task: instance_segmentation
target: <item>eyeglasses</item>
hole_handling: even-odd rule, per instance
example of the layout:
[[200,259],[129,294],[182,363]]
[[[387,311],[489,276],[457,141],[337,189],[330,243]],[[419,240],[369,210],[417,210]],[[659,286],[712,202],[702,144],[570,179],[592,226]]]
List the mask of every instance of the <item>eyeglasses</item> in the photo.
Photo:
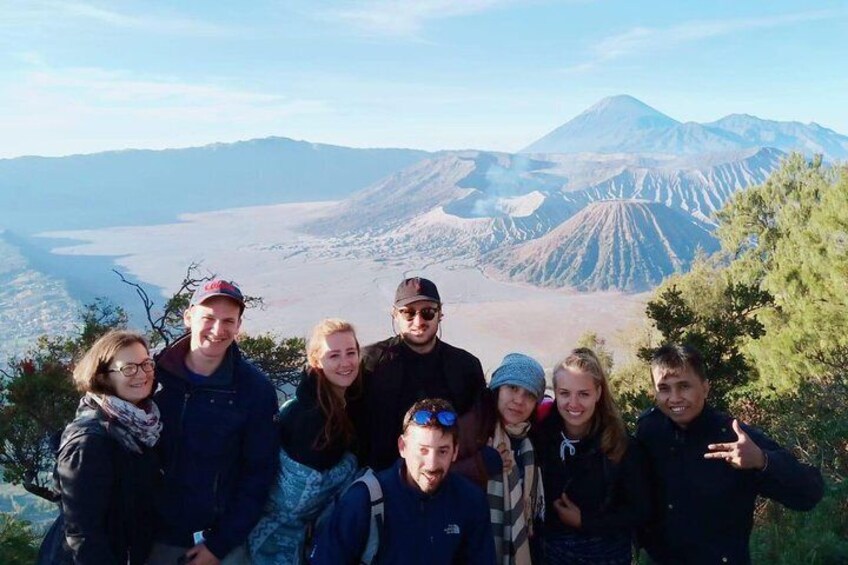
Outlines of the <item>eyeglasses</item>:
[[434,319],[439,312],[439,308],[430,307],[426,307],[419,310],[402,308],[396,311],[407,321],[412,321],[418,314],[426,321],[430,321]]
[[139,368],[148,373],[153,371],[155,367],[155,361],[152,359],[148,359],[140,363],[127,363],[117,369],[109,369],[109,372],[120,372],[126,377],[134,377],[138,372]]
[[416,425],[425,426],[433,421],[434,417],[442,426],[450,427],[456,424],[457,416],[454,412],[446,410],[436,412],[429,410],[418,410],[412,414],[412,420]]

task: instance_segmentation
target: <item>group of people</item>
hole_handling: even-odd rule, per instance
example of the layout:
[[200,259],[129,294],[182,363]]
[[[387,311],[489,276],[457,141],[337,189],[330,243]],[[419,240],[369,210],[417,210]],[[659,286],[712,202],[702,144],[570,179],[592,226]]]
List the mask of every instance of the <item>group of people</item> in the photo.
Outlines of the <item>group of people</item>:
[[399,284],[391,312],[396,336],[362,348],[352,325],[340,319],[322,320],[307,341],[307,363],[293,397],[279,408],[275,388],[242,354],[236,342],[246,301],[239,288],[219,278],[197,288],[184,315],[187,334],[153,358],[142,335],[116,330],[99,339],[74,368],[74,381],[84,394],[75,418],[62,435],[54,474],[62,511],[43,541],[39,563],[116,564],[263,564],[454,563],[516,565],[535,563],[630,564],[634,546],[644,548],[655,563],[748,563],[755,499],[762,495],[799,511],[812,508],[823,495],[820,471],[799,461],[761,432],[708,407],[709,381],[697,350],[673,343],[657,349],[650,366],[657,406],[640,416],[634,435],[626,430],[601,362],[589,348],[575,349],[553,368],[550,399],[543,366],[526,354],[510,353],[486,380],[478,358],[438,338],[444,308],[436,284],[425,278],[408,278]]

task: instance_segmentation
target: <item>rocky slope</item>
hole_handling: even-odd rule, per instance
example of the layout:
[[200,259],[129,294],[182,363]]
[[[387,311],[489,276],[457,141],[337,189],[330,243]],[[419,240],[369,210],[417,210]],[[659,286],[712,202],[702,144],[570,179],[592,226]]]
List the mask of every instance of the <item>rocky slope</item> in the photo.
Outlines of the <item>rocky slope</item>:
[[707,228],[686,214],[660,203],[632,200],[595,201],[545,236],[518,246],[493,253],[486,261],[493,269],[513,279],[545,286],[569,286],[582,290],[617,289],[629,291],[641,291],[653,287],[669,274],[686,270],[699,249],[708,253],[717,250],[717,244]]

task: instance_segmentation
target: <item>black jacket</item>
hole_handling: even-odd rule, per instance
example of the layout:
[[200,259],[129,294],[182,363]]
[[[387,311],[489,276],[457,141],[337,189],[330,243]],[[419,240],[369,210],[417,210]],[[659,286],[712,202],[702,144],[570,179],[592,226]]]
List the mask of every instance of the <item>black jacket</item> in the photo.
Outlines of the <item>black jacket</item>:
[[192,532],[206,530],[206,546],[219,560],[244,541],[260,517],[278,466],[279,439],[274,421],[278,407],[276,393],[268,378],[244,358],[235,343],[231,346],[220,367],[201,384],[193,384],[187,377],[184,363],[191,337],[187,335],[167,348],[157,359],[156,376],[163,387],[154,397],[160,409],[163,427],[159,448],[164,474],[157,502],[159,511],[157,540],[176,546],[189,547],[193,545]]
[[[327,418],[320,407],[317,392],[317,379],[313,373],[305,371],[296,390],[294,398],[288,401],[280,410],[279,424],[281,447],[295,461],[319,471],[325,471],[337,465],[347,451],[354,450],[354,439],[346,443],[342,437],[330,437],[330,442],[319,450],[314,447],[317,439],[322,437]],[[346,395],[347,405],[346,409],[349,415],[358,400],[353,386],[347,388]]]
[[[397,439],[401,432],[403,417],[412,403],[405,399],[424,399],[427,392],[411,380],[412,364],[425,359],[408,348],[398,336],[365,347],[364,354],[364,411],[357,424],[357,429],[364,436],[367,450],[366,464],[376,470],[389,468],[398,458]],[[483,393],[486,389],[485,378],[479,359],[466,351],[452,346],[439,340],[432,352],[426,355],[436,372],[427,376],[436,383],[444,383],[444,394],[440,395],[452,404],[461,417],[482,406]]]
[[817,469],[799,462],[788,452],[758,430],[742,425],[743,429],[766,454],[769,461],[764,471],[734,469],[723,460],[704,459],[708,444],[736,441],[737,437],[732,427],[732,418],[706,406],[702,413],[684,429],[678,427],[658,409],[653,408],[639,418],[636,437],[645,446],[649,462],[652,494],[654,498],[656,514],[639,537],[648,552],[657,563],[750,563],[748,542],[752,527],[755,500],[758,495],[773,499],[792,509],[809,510],[822,498],[823,480]]
[[[106,429],[107,418],[100,409],[83,401],[75,419],[66,427],[62,435],[54,476],[57,490],[60,495],[60,516],[45,538],[39,557],[39,564],[73,563],[83,565],[141,564],[145,562],[152,546],[155,521],[153,498],[155,482],[158,475],[158,464],[154,450],[143,446],[140,454],[129,450]],[[112,421],[109,426],[120,426]]]
[[[564,424],[557,410],[553,409],[539,426],[536,435],[536,444],[542,470],[545,495],[545,535],[554,535],[559,532],[568,533],[579,533],[587,536],[618,537],[628,538],[648,519],[651,510],[644,455],[638,442],[631,438],[622,459],[616,463],[606,457],[600,447],[600,437],[590,436],[574,444],[574,454],[567,448],[562,449]],[[559,519],[553,505],[563,492],[581,509],[582,527],[577,531],[564,525]]]

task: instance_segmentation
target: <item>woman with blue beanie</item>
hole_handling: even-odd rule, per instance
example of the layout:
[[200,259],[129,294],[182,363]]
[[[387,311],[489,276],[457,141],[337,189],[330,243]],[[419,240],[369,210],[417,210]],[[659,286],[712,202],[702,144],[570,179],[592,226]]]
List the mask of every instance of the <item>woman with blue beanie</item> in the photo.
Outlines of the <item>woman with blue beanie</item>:
[[489,385],[497,411],[497,417],[490,445],[498,450],[504,463],[502,473],[490,477],[487,487],[491,519],[499,565],[523,565],[531,563],[531,541],[534,520],[542,514],[544,502],[540,469],[537,464],[534,447],[528,435],[538,403],[543,398],[545,389],[545,377],[543,367],[534,359],[518,352],[506,355],[500,365],[492,374]]

